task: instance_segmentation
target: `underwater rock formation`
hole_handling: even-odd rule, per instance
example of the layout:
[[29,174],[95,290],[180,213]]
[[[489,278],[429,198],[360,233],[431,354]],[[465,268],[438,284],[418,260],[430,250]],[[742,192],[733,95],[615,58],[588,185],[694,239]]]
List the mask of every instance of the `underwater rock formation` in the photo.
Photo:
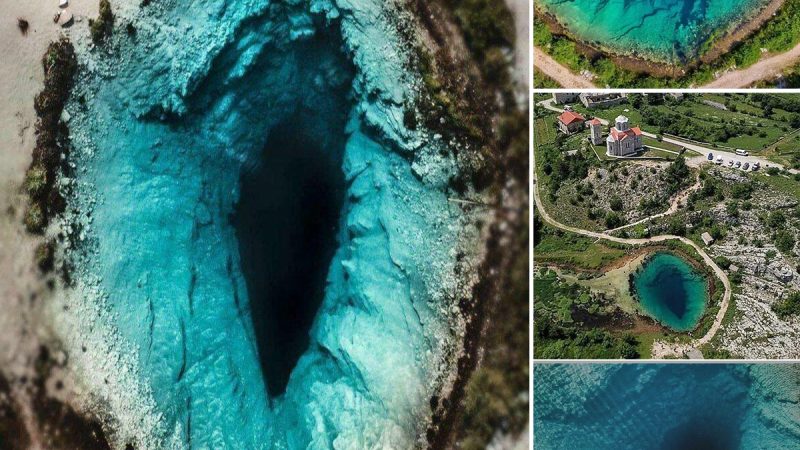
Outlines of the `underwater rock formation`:
[[700,55],[708,47],[705,42],[713,37],[719,37],[730,28],[743,22],[766,4],[766,0],[659,0],[644,2],[632,2],[613,0],[594,1],[582,0],[542,0],[539,4],[545,11],[552,14],[577,38],[583,41],[620,54],[642,56],[652,60],[674,63],[685,62]]
[[[408,123],[409,111],[418,100],[422,74],[415,73],[413,44],[403,38],[403,11],[383,1],[174,1],[114,5],[115,23],[128,23],[136,32],[111,34],[100,47],[89,47],[89,39],[75,39],[80,67],[68,107],[71,150],[60,184],[69,204],[61,219],[72,288],[65,303],[53,305],[53,324],[90,399],[84,407],[101,411],[115,446],[133,443],[138,448],[410,448],[423,442],[433,396],[449,389],[465,325],[458,304],[473,286],[480,250],[479,221],[485,213],[468,212],[448,200],[450,179],[461,170],[454,154],[469,151],[429,129]],[[324,240],[310,248],[298,246],[312,235]],[[243,253],[269,251],[270,262]]]

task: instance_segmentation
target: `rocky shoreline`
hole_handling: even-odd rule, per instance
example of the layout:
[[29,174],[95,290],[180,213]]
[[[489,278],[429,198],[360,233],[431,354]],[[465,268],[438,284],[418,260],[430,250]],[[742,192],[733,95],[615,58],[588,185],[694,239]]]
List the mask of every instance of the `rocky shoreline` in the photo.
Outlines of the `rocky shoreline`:
[[[541,6],[534,6],[534,20],[541,20],[553,34],[565,36],[576,45],[577,51],[591,60],[604,56],[612,60],[617,67],[636,73],[645,74],[661,78],[678,78],[705,64],[711,63],[723,56],[739,43],[746,39],[765,24],[783,4],[785,0],[770,0],[767,4],[753,11],[733,24],[719,37],[708,36],[713,41],[708,50],[685,61],[668,62],[644,55],[628,55],[610,47],[604,46],[597,42],[588,42],[577,37],[553,14],[546,11]],[[706,45],[701,42],[700,47]]]

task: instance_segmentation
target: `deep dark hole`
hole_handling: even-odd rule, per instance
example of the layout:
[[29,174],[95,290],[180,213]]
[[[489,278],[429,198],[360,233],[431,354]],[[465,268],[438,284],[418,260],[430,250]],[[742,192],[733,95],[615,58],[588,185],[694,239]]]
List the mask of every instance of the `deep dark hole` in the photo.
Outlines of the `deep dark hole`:
[[714,418],[706,417],[696,417],[684,424],[670,430],[661,446],[661,450],[734,450],[740,448],[740,443],[738,425],[741,419],[732,414],[727,417]]
[[683,318],[687,311],[689,295],[685,288],[681,273],[677,269],[667,268],[659,276],[659,283],[662,287],[661,294],[661,299],[670,311],[674,313],[677,318]]
[[246,280],[262,370],[265,377],[269,395],[273,397],[284,392],[292,369],[308,346],[310,328],[324,295],[327,272],[337,246],[336,236],[346,183],[341,168],[343,140],[303,132],[304,124],[315,123],[298,113],[288,120],[274,127],[263,150],[263,155],[257,168],[242,175],[240,199],[234,220],[238,239],[243,273]]

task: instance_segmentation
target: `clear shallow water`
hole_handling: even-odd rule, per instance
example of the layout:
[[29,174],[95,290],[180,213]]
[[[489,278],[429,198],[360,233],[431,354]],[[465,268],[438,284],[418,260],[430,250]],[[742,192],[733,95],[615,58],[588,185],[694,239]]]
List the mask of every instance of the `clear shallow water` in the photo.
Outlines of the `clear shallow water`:
[[800,389],[800,364],[548,364],[536,363],[534,367],[534,448],[543,450],[558,449],[594,450],[651,449],[673,450],[698,449],[718,450],[799,448],[800,444],[800,406],[797,393]]
[[622,54],[634,54],[664,61],[682,61],[697,55],[701,45],[715,30],[727,28],[730,24],[746,19],[747,12],[765,4],[766,0],[606,0],[599,1],[584,0],[539,0],[538,4],[554,15],[579,39],[594,43]]
[[132,20],[137,30],[135,37],[117,34],[110,53],[79,48],[81,75],[69,106],[74,165],[71,228],[81,235],[79,249],[69,251],[75,263],[76,294],[59,318],[64,340],[92,393],[119,425],[119,442],[136,442],[136,448],[412,448],[424,431],[430,398],[449,369],[445,355],[458,345],[459,323],[451,307],[464,282],[453,274],[461,242],[473,238],[470,218],[447,201],[447,182],[456,164],[425,130],[410,131],[403,126],[403,104],[416,93],[416,76],[407,71],[402,44],[383,2],[227,2],[209,1],[154,2],[142,11],[120,8],[118,21]]
[[690,331],[695,327],[702,316],[707,302],[708,294],[708,284],[706,278],[680,257],[669,253],[658,252],[648,258],[644,265],[633,275],[633,287],[640,305],[644,312],[659,322],[677,331]]

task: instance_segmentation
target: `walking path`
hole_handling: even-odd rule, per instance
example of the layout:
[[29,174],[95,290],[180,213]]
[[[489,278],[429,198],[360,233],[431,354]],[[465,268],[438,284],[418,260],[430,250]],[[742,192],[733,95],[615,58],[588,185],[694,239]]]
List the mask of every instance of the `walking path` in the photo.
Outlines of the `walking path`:
[[680,207],[681,203],[685,202],[690,194],[700,188],[700,182],[698,178],[695,184],[675,196],[672,200],[669,208],[664,212],[646,217],[640,220],[612,229],[606,230],[606,233],[611,233],[634,226],[675,213]]
[[701,247],[689,239],[681,236],[669,235],[660,235],[649,238],[641,238],[631,239],[612,236],[608,231],[598,232],[577,228],[562,224],[553,219],[544,208],[540,196],[538,183],[536,177],[535,150],[532,156],[533,184],[534,198],[538,213],[543,220],[552,226],[570,232],[598,239],[632,245],[640,245],[671,240],[678,240],[693,247],[715,274],[723,283],[725,291],[723,295],[719,310],[712,325],[705,335],[688,343],[678,343],[656,342],[653,347],[653,358],[662,359],[669,356],[685,357],[684,356],[694,357],[698,355],[697,348],[711,341],[719,329],[729,306],[732,290],[729,279],[725,273]]
[[566,88],[587,89],[597,88],[590,80],[585,77],[575,74],[568,68],[562,65],[556,61],[539,48],[534,47],[533,51],[534,63],[534,67],[557,82],[562,86]]
[[[775,78],[781,74],[783,70],[797,63],[800,59],[800,43],[788,51],[764,58],[752,65],[742,69],[735,69],[725,72],[719,78],[699,87],[706,88],[746,88],[759,81]],[[590,80],[583,76],[576,74],[566,67],[556,61],[539,48],[534,47],[534,67],[552,78],[566,88],[597,88]]]
[[780,75],[784,69],[791,66],[800,60],[800,43],[789,51],[764,58],[752,65],[746,68],[727,72],[715,80],[703,86],[707,88],[743,88],[748,87],[756,82],[761,80],[774,78]]

